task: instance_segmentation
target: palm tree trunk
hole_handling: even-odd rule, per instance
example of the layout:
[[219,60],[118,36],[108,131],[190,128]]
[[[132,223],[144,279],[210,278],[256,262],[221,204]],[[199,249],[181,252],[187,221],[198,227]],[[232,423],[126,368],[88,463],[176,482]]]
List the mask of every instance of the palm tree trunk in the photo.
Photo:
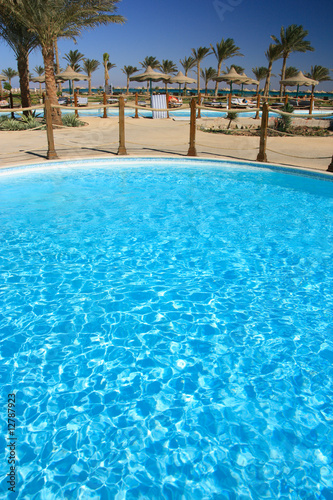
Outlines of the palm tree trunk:
[[264,91],[264,96],[268,96],[269,89],[270,83],[271,74],[272,66],[272,62],[270,62],[268,67],[268,71],[265,84]]
[[129,75],[127,75],[127,94],[129,94],[129,83],[130,85]]
[[[217,76],[220,76],[220,74],[222,62],[221,60],[218,64],[218,67]],[[218,88],[219,82],[216,81],[215,88],[215,96],[219,95],[218,94]]]
[[2,83],[0,80],[0,96],[2,99],[3,96],[3,92]]
[[89,73],[88,76],[88,95],[91,95],[91,73]]
[[[55,80],[54,69],[54,57],[53,44],[42,47],[42,53],[44,62],[45,76],[46,94],[49,99],[51,105],[58,105],[57,94],[57,88]],[[52,108],[52,121],[53,125],[62,125],[61,117],[61,113],[60,109]]]
[[104,70],[105,86],[104,90],[106,93],[106,88],[108,84],[109,76],[107,68],[107,61],[104,61]]
[[[54,48],[56,60],[56,72],[57,74],[60,73],[59,55],[58,47],[57,42],[57,38],[55,38],[54,43]],[[58,84],[58,91],[61,92],[62,92],[62,88],[61,83],[60,81]]]
[[[283,58],[283,62],[281,74],[281,80],[284,80],[285,78],[286,64],[287,60],[287,56],[284,56]],[[280,97],[282,97],[283,93],[283,84],[280,84]]]
[[198,61],[197,64],[197,93],[199,96],[200,90],[200,61]]
[[[21,95],[21,99],[22,107],[31,107],[31,101],[29,87],[29,74],[28,55],[27,51],[21,49],[18,55],[17,61],[20,85]],[[31,115],[31,111],[24,111],[24,115],[27,116]]]

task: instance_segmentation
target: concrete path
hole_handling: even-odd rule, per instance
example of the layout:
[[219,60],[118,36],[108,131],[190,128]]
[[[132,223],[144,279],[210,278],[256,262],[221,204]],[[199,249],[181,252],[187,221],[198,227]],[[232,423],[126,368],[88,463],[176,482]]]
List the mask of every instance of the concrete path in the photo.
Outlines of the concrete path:
[[[189,121],[168,119],[162,120],[154,120],[150,118],[138,118],[126,117],[125,122],[127,152],[129,156],[187,156],[189,136]],[[88,158],[109,156],[116,157],[118,148],[118,117],[104,119],[97,117],[85,117],[81,119],[89,125],[83,127],[60,129],[54,131],[55,148],[60,159]],[[268,162],[284,165],[295,166],[316,170],[325,171],[330,163],[333,152],[333,142],[332,135],[328,137],[280,137],[268,138],[267,145]],[[45,161],[47,150],[47,142],[46,131],[34,130],[29,131],[9,132],[0,131],[0,168],[12,165],[31,163],[39,163]],[[197,130],[196,144],[198,157],[256,161],[259,145],[259,137],[233,136],[205,132]],[[206,120],[202,119],[198,123],[204,124]]]

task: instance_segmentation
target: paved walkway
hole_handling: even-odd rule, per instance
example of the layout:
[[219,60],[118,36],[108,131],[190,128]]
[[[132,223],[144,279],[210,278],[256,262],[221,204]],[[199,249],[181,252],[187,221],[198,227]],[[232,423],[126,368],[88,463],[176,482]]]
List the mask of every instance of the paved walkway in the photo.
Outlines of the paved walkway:
[[[184,120],[175,121],[171,119],[155,120],[148,118],[135,119],[127,116],[125,120],[126,136],[126,148],[129,156],[187,156],[189,137],[189,120]],[[60,159],[88,158],[95,157],[116,156],[118,148],[118,118],[85,117],[81,119],[89,124],[85,127],[60,129],[54,131],[55,148]],[[267,156],[270,163],[295,166],[316,170],[325,171],[330,163],[333,152],[333,141],[331,137],[280,137],[268,138],[267,145]],[[46,131],[36,130],[27,131],[11,132],[0,131],[0,167],[6,167],[12,165],[41,162],[46,159],[47,147]],[[205,132],[197,130],[196,144],[198,157],[256,161],[259,145],[259,137],[233,136]],[[202,119],[198,124],[205,123]]]

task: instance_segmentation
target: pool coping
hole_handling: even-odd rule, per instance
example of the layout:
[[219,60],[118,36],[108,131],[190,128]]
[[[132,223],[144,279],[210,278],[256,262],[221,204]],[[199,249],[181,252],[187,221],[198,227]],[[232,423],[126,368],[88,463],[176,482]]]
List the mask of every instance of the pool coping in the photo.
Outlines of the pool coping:
[[126,156],[115,157],[101,156],[94,158],[80,158],[80,157],[64,160],[59,159],[51,160],[43,160],[39,162],[27,162],[6,166],[0,167],[0,174],[13,171],[21,171],[36,168],[46,168],[58,165],[60,167],[66,165],[72,167],[97,163],[101,164],[109,163],[114,164],[119,163],[123,165],[126,163],[139,163],[146,162],[150,163],[154,162],[165,163],[171,162],[195,164],[207,163],[211,165],[218,164],[226,164],[247,166],[253,168],[274,170],[295,175],[309,176],[333,181],[333,172],[313,169],[308,167],[290,166],[272,163],[260,162],[245,160],[238,160],[214,158],[209,158],[200,156],[194,157],[180,157],[175,155],[171,155],[166,157],[162,156]]

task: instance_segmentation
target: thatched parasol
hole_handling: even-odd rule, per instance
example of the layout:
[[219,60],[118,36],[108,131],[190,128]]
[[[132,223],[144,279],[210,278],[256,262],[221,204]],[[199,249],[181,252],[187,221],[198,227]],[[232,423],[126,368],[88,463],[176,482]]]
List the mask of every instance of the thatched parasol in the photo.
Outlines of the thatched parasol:
[[299,71],[296,76],[288,78],[284,80],[281,80],[280,83],[285,86],[297,86],[296,98],[298,97],[299,87],[304,85],[305,86],[313,86],[318,85],[319,81],[315,80],[305,77],[303,73]]
[[247,76],[243,77],[242,75],[238,74],[236,70],[235,70],[233,66],[228,73],[212,78],[212,80],[219,82],[224,81],[230,84],[230,93],[232,93],[232,83],[241,84],[241,83],[245,83],[248,78]]
[[179,85],[179,91],[181,91],[181,84],[192,84],[196,83],[196,80],[192,78],[185,76],[180,70],[176,75],[170,78],[170,83],[178,83]]
[[[71,82],[72,81],[88,80],[90,78],[86,75],[81,73],[76,72],[68,65],[65,71],[62,72],[55,75],[56,79],[64,82],[67,81]],[[71,85],[70,87],[70,94],[71,92]]]
[[170,80],[170,76],[160,72],[155,71],[149,66],[148,66],[145,72],[141,74],[131,77],[130,76],[130,81],[139,81],[137,82],[149,81],[150,83],[150,94],[152,94],[152,81],[156,82],[158,81],[162,81],[167,82]]

